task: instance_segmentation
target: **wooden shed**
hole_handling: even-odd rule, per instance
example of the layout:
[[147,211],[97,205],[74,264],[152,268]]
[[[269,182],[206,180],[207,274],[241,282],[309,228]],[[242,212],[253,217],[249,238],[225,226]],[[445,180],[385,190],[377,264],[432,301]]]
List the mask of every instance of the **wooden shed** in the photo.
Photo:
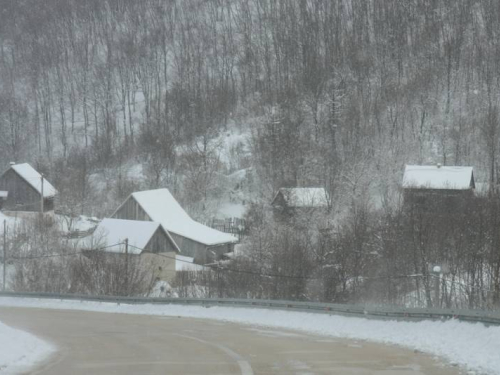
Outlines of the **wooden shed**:
[[298,213],[309,213],[321,210],[327,210],[329,206],[328,194],[324,188],[280,188],[272,200],[271,205],[273,207],[275,216],[279,218],[286,218]]
[[58,192],[43,176],[27,163],[22,164],[11,164],[10,168],[0,176],[0,186],[2,205],[3,210],[18,211],[42,211],[42,195],[43,197],[43,212],[54,210],[54,200]]
[[112,216],[113,218],[130,220],[151,221],[159,223],[171,237],[180,250],[182,255],[194,258],[196,264],[206,264],[218,259],[224,254],[233,251],[234,245],[238,241],[236,237],[211,228],[195,221],[188,215],[171,194],[167,188],[132,193]]
[[459,208],[461,204],[474,197],[475,184],[473,168],[468,166],[442,166],[439,164],[430,166],[410,165],[406,165],[402,183],[404,198],[405,206],[420,207],[430,211],[454,210]]

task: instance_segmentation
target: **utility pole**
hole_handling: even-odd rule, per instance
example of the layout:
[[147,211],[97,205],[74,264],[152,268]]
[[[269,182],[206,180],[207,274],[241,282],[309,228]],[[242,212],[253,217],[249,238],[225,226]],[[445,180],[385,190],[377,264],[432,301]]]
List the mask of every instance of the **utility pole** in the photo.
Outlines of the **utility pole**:
[[3,227],[3,285],[3,290],[5,293],[6,287],[6,273],[7,255],[7,246],[6,235],[7,229],[6,220],[4,220]]
[[127,297],[129,293],[129,284],[128,265],[129,261],[128,256],[128,238],[126,238],[124,242],[125,244],[125,281],[126,293]]
[[41,175],[41,206],[41,212],[43,215],[44,209],[44,183],[43,172]]

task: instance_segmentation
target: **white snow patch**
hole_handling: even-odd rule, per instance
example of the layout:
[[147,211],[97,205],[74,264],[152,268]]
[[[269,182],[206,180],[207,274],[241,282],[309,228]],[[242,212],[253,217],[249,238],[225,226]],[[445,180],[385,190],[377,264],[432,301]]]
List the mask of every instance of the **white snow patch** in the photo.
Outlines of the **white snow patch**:
[[100,220],[96,218],[91,218],[84,215],[74,216],[67,215],[61,214],[55,214],[54,217],[57,222],[58,222],[59,228],[62,232],[83,231],[87,231],[96,228]]
[[127,170],[127,175],[128,177],[139,181],[143,179],[144,177],[144,173],[142,164],[136,164],[132,166]]
[[326,192],[324,188],[280,188],[278,192],[273,200],[274,201],[279,194],[281,194],[289,207],[324,207],[328,206],[328,197]]
[[[14,264],[6,264],[6,268],[5,266],[6,272],[6,290],[10,290],[11,289],[11,285],[13,285],[15,273],[16,273],[16,269]],[[0,285],[3,289],[3,274],[4,270],[3,257],[3,251],[0,251],[0,259],[2,259],[2,261],[0,261]]]
[[54,347],[46,342],[26,332],[12,328],[0,322],[0,374],[10,374],[23,373],[33,366],[46,358],[55,351]]
[[7,297],[0,297],[0,306],[13,306],[120,313],[166,316],[180,316],[194,318],[219,320],[250,325],[294,330],[329,337],[341,337],[360,340],[366,340],[388,344],[399,345],[439,356],[449,361],[466,367],[479,373],[500,374],[500,327],[485,327],[484,325],[454,321],[440,322],[436,321],[408,322],[364,319],[332,315],[250,308],[211,307],[171,305],[133,305],[93,302],[66,301],[39,299],[26,299]]
[[23,219],[4,215],[1,211],[0,214],[0,235],[2,235],[4,230],[4,221],[6,222],[7,232],[8,233],[12,234],[16,229],[16,227],[20,225]]
[[194,263],[194,258],[180,255],[177,254],[176,257],[175,270],[178,271],[200,271],[209,270],[210,268],[199,265]]
[[233,128],[233,131],[221,134],[218,140],[222,147],[222,151],[220,156],[222,161],[229,165],[233,164],[233,156],[231,152],[233,148],[240,147],[241,151],[247,154],[249,153],[248,146],[248,141],[250,137],[250,132],[241,132]]
[[168,282],[161,280],[157,282],[156,282],[152,290],[147,296],[148,297],[158,298],[173,297],[178,297],[177,293],[175,292]]
[[243,218],[246,209],[245,205],[244,205],[240,203],[224,203],[219,208],[216,216],[222,218]]

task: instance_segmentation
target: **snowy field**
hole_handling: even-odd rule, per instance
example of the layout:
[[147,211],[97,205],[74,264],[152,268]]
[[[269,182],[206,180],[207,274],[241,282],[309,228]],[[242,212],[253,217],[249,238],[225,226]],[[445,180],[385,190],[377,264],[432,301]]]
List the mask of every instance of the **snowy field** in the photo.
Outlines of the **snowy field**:
[[36,363],[42,361],[54,352],[55,348],[49,344],[28,333],[10,327],[5,325],[0,322],[0,374],[13,374],[26,371]]
[[130,305],[95,302],[66,301],[39,299],[23,299],[8,297],[0,297],[0,306],[37,307],[55,309],[80,310],[101,312],[169,316],[178,316],[194,318],[211,319],[263,327],[290,329],[318,335],[364,340],[399,345],[435,355],[448,361],[453,364],[462,366],[474,374],[500,374],[500,327],[486,327],[481,324],[466,323],[457,321],[435,322],[405,322],[376,320],[310,313],[246,308],[212,307],[169,305]]

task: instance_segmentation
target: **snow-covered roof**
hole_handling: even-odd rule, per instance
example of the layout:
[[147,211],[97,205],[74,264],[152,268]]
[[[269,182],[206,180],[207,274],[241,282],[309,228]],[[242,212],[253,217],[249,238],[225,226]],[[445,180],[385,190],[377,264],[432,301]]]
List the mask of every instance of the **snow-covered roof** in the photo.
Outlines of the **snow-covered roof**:
[[[42,177],[30,164],[26,163],[16,164],[10,166],[16,173],[33,187],[37,192],[41,194]],[[59,192],[43,177],[43,195],[46,199],[54,196]]]
[[273,201],[274,202],[277,196],[281,193],[286,202],[289,207],[324,207],[328,206],[327,194],[324,188],[280,188]]
[[194,258],[180,255],[176,254],[175,270],[178,271],[202,271],[209,268],[194,263]]
[[111,246],[112,245],[123,243],[127,238],[130,246],[128,250],[130,254],[140,254],[146,246],[160,225],[158,222],[115,219],[106,218],[102,220],[95,230],[93,240],[88,239],[83,247],[91,247],[91,240],[103,247],[109,246],[105,251],[108,252],[118,252],[123,253],[125,249],[124,245],[116,246]]
[[426,189],[468,190],[469,189],[474,188],[473,169],[472,167],[462,166],[439,166],[441,165],[428,166],[406,165],[403,180],[403,188]]
[[208,246],[237,242],[237,238],[229,234],[221,232],[197,222],[188,215],[172,195],[168,189],[157,189],[132,193],[132,196],[143,209],[152,221],[160,223],[166,231],[177,234]]

